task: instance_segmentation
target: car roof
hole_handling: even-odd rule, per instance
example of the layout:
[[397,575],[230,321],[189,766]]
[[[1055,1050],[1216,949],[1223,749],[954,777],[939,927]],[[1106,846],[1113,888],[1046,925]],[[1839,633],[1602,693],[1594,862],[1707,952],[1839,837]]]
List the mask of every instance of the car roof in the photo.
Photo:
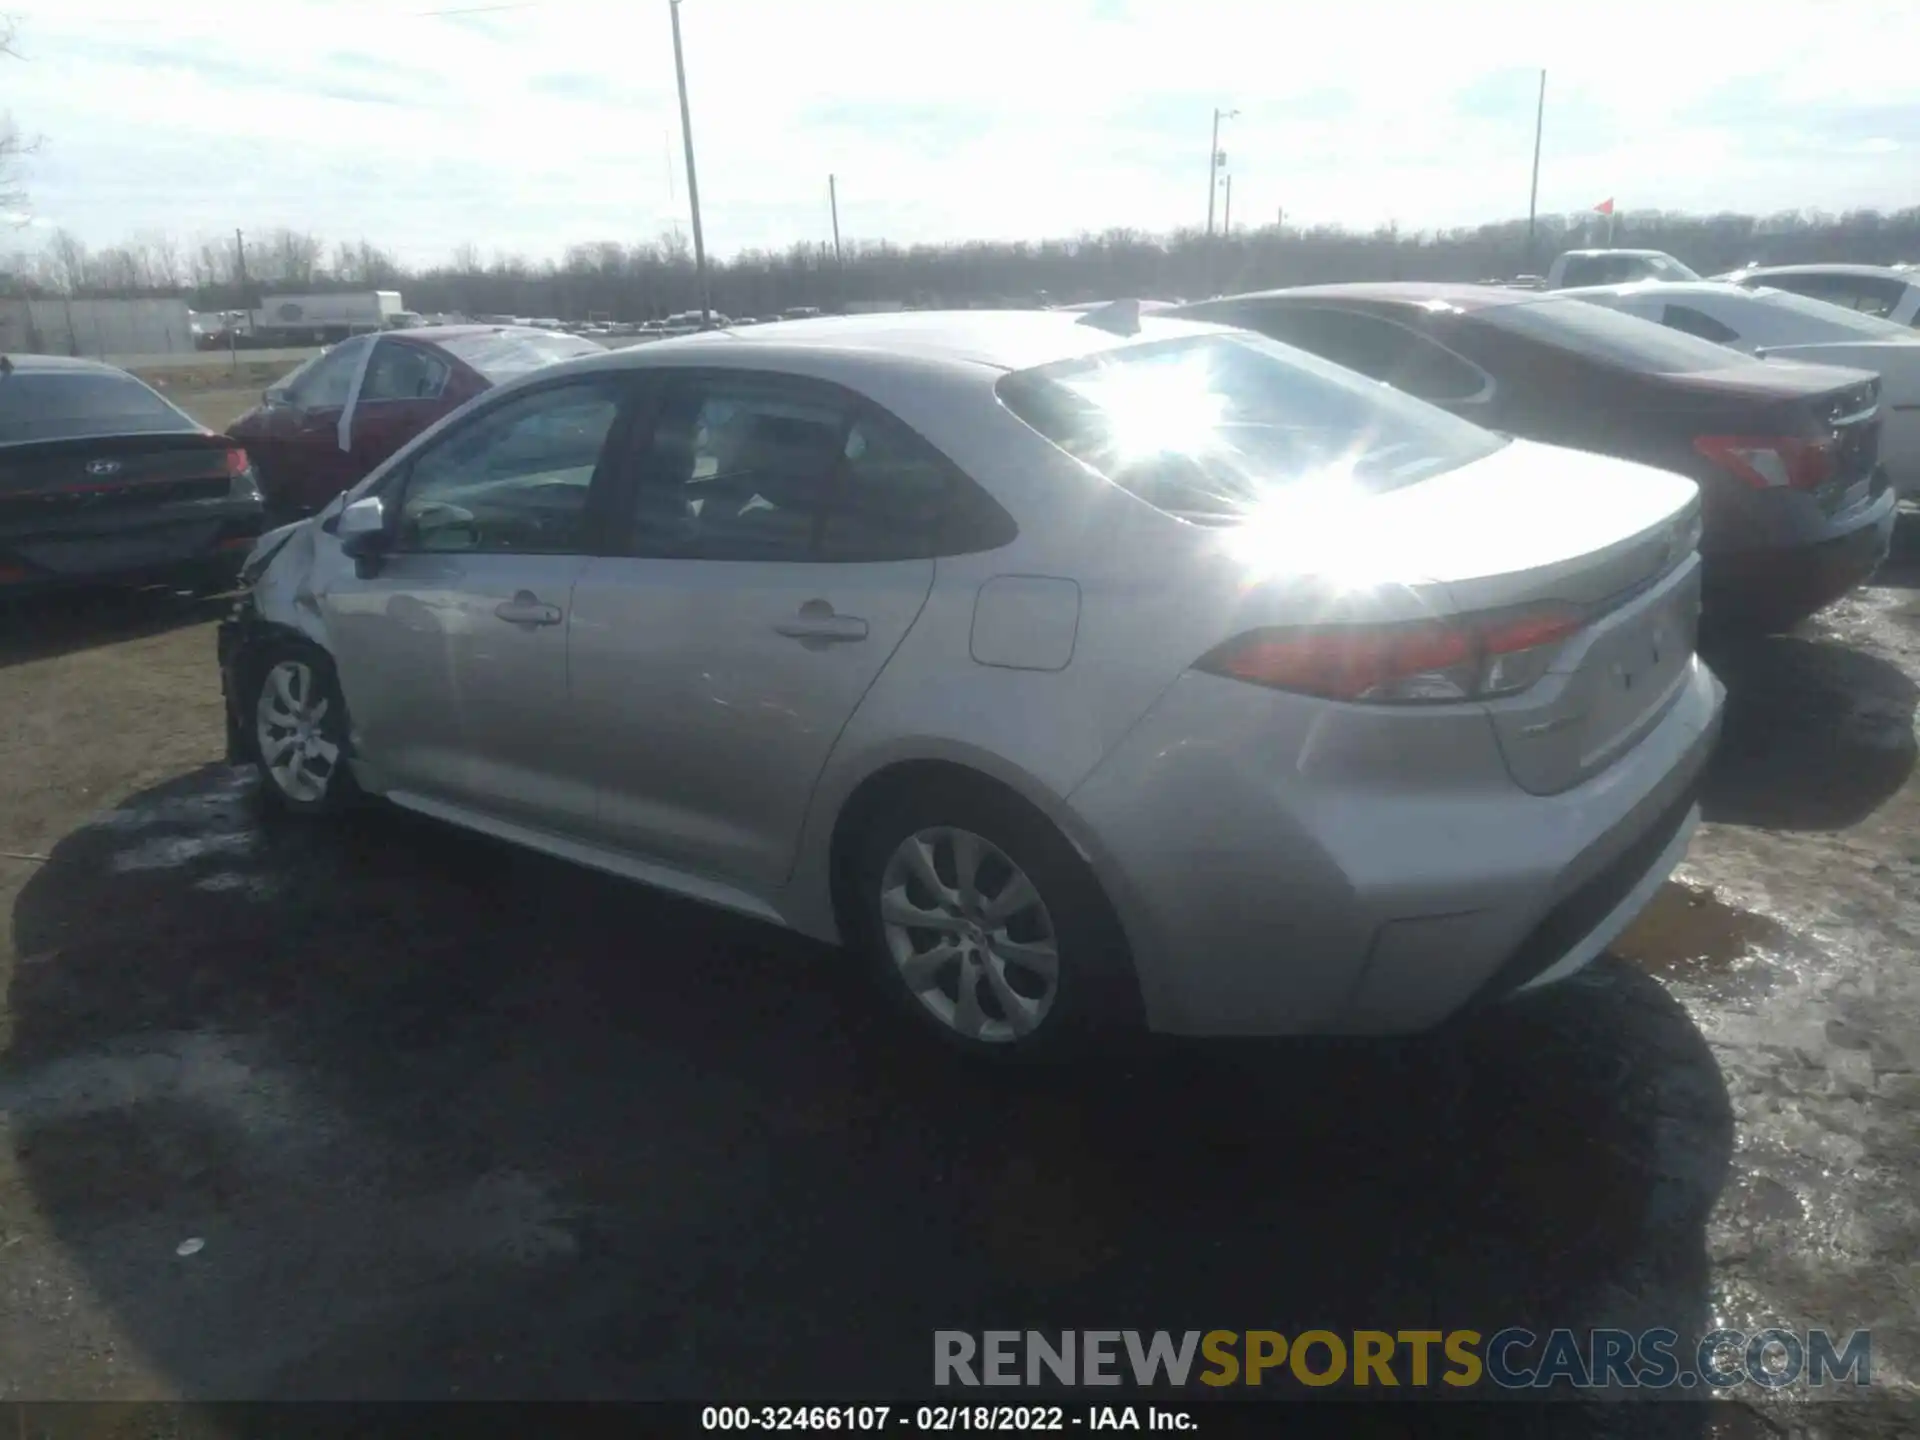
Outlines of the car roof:
[[15,352],[4,352],[15,372],[43,371],[48,372],[86,372],[125,376],[129,373],[106,362],[87,358],[42,354],[26,354]]
[[1001,371],[1021,370],[1120,348],[1134,343],[1218,331],[1220,327],[1141,314],[1137,332],[1127,335],[1089,323],[1087,315],[1054,311],[967,311],[884,313],[774,321],[739,330],[718,329],[609,352],[605,360],[594,356],[589,364],[697,364],[709,356],[736,363],[742,355],[781,352],[815,356],[905,357],[957,367],[984,367]]
[[1654,249],[1636,248],[1591,248],[1567,250],[1558,258],[1598,256],[1620,256],[1670,259],[1674,258],[1667,252]]
[[562,335],[566,333],[542,327],[471,324],[451,324],[446,325],[409,327],[381,333],[398,338],[434,342],[454,340],[488,334]]
[[1726,281],[1705,279],[1696,281],[1672,281],[1644,280],[1587,286],[1569,287],[1550,293],[1563,296],[1656,294],[1674,298],[1687,296],[1726,297],[1750,300],[1779,292],[1766,287],[1746,287]]
[[1777,274],[1839,274],[1898,279],[1909,284],[1913,283],[1912,274],[1889,266],[1842,262],[1838,263],[1811,263],[1745,267],[1729,273],[1742,276]]
[[1277,289],[1220,297],[1223,302],[1254,299],[1307,300],[1352,300],[1414,305],[1434,303],[1469,311],[1498,305],[1536,303],[1552,298],[1557,293],[1457,282],[1354,282]]

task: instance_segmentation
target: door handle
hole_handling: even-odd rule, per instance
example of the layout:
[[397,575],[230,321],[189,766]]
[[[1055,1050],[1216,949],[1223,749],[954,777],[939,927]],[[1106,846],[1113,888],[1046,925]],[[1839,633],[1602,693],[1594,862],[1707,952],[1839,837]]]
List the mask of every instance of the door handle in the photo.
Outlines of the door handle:
[[543,626],[559,624],[563,618],[563,610],[558,606],[541,602],[532,591],[523,590],[516,593],[512,600],[503,602],[495,607],[495,615],[504,621],[518,625]]
[[784,637],[798,640],[812,648],[818,648],[829,644],[864,641],[868,635],[868,623],[862,618],[835,614],[830,603],[822,600],[812,600],[803,604],[795,619],[774,624],[775,632]]

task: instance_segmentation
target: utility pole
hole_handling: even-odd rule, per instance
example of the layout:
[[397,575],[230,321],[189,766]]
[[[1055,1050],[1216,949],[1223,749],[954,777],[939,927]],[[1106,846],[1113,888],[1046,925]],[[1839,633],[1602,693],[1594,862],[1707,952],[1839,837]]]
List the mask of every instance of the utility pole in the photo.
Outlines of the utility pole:
[[837,266],[843,267],[843,261],[837,207],[837,188],[836,177],[830,173],[829,182],[830,205],[835,258]]
[[1224,157],[1219,150],[1219,126],[1222,118],[1235,118],[1240,113],[1236,110],[1222,110],[1216,107],[1213,112],[1209,175],[1209,197],[1207,235],[1210,239],[1214,233],[1215,204],[1219,169]]
[[1529,274],[1536,272],[1535,235],[1538,184],[1544,112],[1544,96],[1546,85],[1546,69],[1540,71],[1540,79],[1536,118],[1536,135],[1534,149],[1525,260],[1526,270]]
[[702,230],[688,96],[684,65],[679,12],[680,0],[669,0],[677,84],[682,123],[692,224],[694,251],[703,327],[711,324],[711,309]]
[[836,175],[829,173],[829,192],[834,250],[836,265],[836,285],[840,302],[840,308],[844,312],[846,305],[846,281],[837,208],[837,186]]
[[1230,172],[1225,178],[1224,210],[1222,224],[1222,232],[1223,238],[1230,237],[1231,229],[1231,201],[1232,177]]
[[[251,331],[251,308],[246,276],[243,232],[236,227],[236,275],[241,308],[248,313],[249,327]],[[228,327],[231,369],[237,376],[237,336],[238,322],[237,317]]]

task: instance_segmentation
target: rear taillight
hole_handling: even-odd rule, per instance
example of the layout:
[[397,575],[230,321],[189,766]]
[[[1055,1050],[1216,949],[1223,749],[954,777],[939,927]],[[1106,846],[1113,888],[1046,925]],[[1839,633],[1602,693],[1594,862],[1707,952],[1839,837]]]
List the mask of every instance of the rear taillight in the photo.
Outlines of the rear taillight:
[[240,448],[230,448],[225,453],[225,471],[230,478],[229,501],[256,501],[263,498],[247,452]]
[[1693,443],[1696,451],[1713,463],[1755,488],[1817,489],[1835,476],[1836,461],[1832,439],[1810,440],[1794,437],[1711,436],[1698,436]]
[[1262,629],[1244,634],[1208,653],[1196,667],[1209,672],[1283,690],[1349,702],[1403,704],[1488,699],[1523,691],[1545,675],[1560,644],[1586,623],[1579,610],[1551,604],[1486,616],[1386,625],[1347,625]]

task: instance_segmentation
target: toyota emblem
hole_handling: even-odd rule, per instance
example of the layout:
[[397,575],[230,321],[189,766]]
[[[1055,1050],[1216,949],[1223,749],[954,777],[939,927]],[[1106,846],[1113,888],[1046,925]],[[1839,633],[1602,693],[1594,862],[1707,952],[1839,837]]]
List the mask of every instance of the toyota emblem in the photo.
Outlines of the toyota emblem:
[[99,459],[88,462],[85,468],[88,475],[95,477],[105,477],[119,473],[123,467],[120,461],[109,459]]

